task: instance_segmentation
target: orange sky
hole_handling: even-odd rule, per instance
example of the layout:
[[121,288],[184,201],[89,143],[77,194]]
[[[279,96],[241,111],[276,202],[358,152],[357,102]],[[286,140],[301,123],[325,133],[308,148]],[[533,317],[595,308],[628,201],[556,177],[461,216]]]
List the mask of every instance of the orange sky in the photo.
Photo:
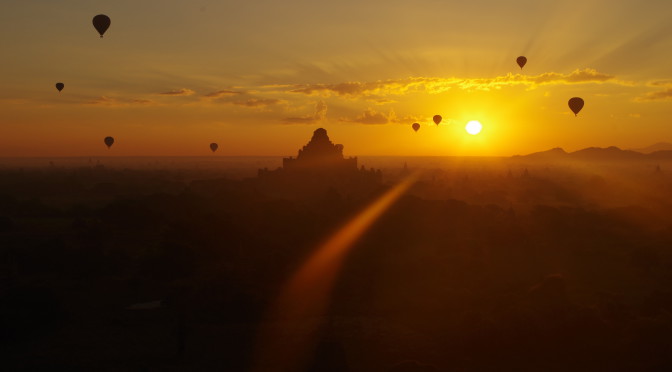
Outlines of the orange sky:
[[[562,147],[569,151],[590,146],[642,147],[660,141],[672,141],[672,7],[670,1],[575,1],[553,2],[525,1],[341,1],[330,4],[312,1],[187,1],[165,0],[121,1],[42,1],[0,2],[0,31],[2,86],[0,93],[0,156],[209,155],[208,143],[219,142],[218,155],[294,155],[317,127],[325,127],[334,142],[344,144],[346,155],[511,155]],[[109,15],[113,24],[101,40],[90,22],[100,12]],[[583,97],[587,104],[577,118],[569,111],[566,101],[573,96]],[[481,120],[484,130],[474,137],[463,130],[469,120]],[[526,55],[529,61],[522,72],[514,61],[518,55]],[[103,137],[110,135],[117,140],[110,151],[103,145]],[[430,120],[437,113],[445,119],[438,127]],[[53,85],[62,81],[66,87],[60,94]],[[410,127],[415,121],[423,125],[416,134]]]

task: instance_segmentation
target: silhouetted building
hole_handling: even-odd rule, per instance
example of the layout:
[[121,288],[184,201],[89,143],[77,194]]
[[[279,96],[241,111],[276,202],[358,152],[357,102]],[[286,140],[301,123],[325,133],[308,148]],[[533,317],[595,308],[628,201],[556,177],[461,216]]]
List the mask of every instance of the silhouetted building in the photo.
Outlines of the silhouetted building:
[[283,159],[283,169],[288,172],[303,171],[326,173],[352,172],[357,170],[357,158],[344,158],[343,153],[343,145],[339,144],[333,144],[330,140],[325,129],[320,128],[315,130],[311,139],[303,148],[299,150],[296,158],[291,157]]
[[325,129],[317,128],[309,142],[299,150],[296,158],[292,157],[283,159],[283,167],[275,170],[262,169],[258,171],[258,185],[265,194],[278,196],[303,198],[323,195],[329,190],[332,194],[334,190],[341,195],[346,195],[367,193],[376,189],[380,186],[382,177],[381,171],[372,169],[366,170],[363,166],[358,169],[358,161],[357,157],[344,158],[343,153],[344,146],[340,144],[334,144],[329,138]]

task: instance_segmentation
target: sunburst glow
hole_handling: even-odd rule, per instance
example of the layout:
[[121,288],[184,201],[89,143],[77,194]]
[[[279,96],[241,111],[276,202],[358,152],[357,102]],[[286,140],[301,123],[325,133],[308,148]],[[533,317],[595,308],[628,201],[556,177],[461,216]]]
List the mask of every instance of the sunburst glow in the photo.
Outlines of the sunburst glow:
[[473,120],[475,121],[470,121],[466,124],[465,129],[468,133],[472,135],[476,135],[480,133],[482,129],[482,124],[478,121]]

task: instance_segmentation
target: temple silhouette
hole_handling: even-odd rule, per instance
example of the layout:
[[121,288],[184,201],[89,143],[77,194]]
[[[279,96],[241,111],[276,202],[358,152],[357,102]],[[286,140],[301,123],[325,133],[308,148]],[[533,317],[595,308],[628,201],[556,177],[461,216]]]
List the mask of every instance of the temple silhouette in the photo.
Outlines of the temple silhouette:
[[303,172],[336,173],[357,171],[357,158],[344,158],[343,153],[344,146],[340,144],[333,144],[330,140],[325,129],[320,128],[315,130],[309,143],[299,150],[297,158],[290,157],[283,159],[283,169],[288,172]]
[[260,191],[268,195],[302,199],[318,197],[328,192],[348,196],[367,194],[379,188],[382,181],[382,174],[380,170],[358,168],[358,157],[345,158],[343,154],[344,145],[332,143],[325,128],[317,128],[309,142],[299,150],[297,156],[284,158],[282,167],[274,170],[262,169],[258,171],[257,185]]
[[266,197],[292,200],[315,201],[319,200],[357,199],[366,198],[383,188],[382,171],[358,166],[358,157],[344,157],[343,153],[344,145],[334,144],[329,138],[325,129],[321,128],[315,130],[309,142],[299,150],[296,157],[283,158],[282,167],[272,170],[259,168],[257,177],[238,180],[224,178],[200,180],[192,180],[189,190],[208,195],[236,195],[241,198],[253,198]]

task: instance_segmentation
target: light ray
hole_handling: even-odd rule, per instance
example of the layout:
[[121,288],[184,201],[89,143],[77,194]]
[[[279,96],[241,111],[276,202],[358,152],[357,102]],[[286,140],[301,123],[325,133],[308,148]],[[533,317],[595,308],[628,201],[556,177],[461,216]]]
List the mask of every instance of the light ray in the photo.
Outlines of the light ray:
[[[396,202],[414,183],[419,176],[416,172],[400,182],[366,207],[323,243],[315,251],[288,281],[270,310],[266,321],[261,328],[258,347],[256,371],[266,370],[271,364],[276,371],[297,370],[296,367],[301,365],[315,340],[308,332],[298,330],[297,324],[308,319],[322,316],[326,314],[333,285],[347,255],[355,243],[384,212]],[[283,330],[279,323],[295,325]]]

